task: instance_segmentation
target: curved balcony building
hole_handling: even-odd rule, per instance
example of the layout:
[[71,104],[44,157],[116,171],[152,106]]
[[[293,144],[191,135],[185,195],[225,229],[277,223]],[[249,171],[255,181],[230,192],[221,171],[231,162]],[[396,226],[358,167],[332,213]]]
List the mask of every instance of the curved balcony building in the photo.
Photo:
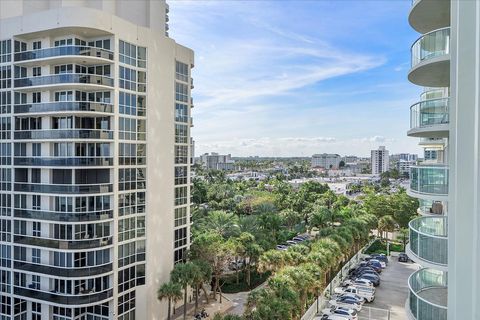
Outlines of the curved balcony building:
[[0,319],[122,320],[167,318],[167,304],[157,299],[156,291],[161,284],[168,281],[174,264],[183,261],[190,242],[190,164],[191,142],[191,101],[193,52],[165,35],[167,6],[164,0],[138,0],[134,1],[88,0],[17,0],[0,2],[0,120],[2,124],[0,141],[0,225],[10,227],[0,237],[1,300]]
[[446,200],[448,193],[448,166],[444,165],[420,165],[410,167],[410,187],[408,191],[410,195],[418,198],[434,200]]
[[408,280],[409,292],[409,296],[406,303],[406,307],[408,318],[411,320],[425,319],[423,320],[447,320],[447,297],[448,293],[447,284],[447,274],[441,271],[430,269],[422,269],[413,273]]

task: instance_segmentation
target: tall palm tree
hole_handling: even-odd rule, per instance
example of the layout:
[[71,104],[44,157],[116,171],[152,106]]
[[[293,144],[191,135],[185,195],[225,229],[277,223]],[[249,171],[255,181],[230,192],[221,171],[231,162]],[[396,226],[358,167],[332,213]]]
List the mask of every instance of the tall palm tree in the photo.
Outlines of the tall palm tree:
[[207,261],[199,260],[195,260],[191,262],[198,267],[193,269],[192,277],[192,284],[195,290],[195,313],[197,313],[199,292],[201,288],[203,290],[208,304],[209,302],[209,298],[207,293],[203,285],[204,283],[208,283],[211,279],[212,269],[210,265]]
[[171,277],[172,281],[178,284],[183,288],[184,292],[184,298],[183,319],[186,320],[187,306],[187,295],[188,285],[192,285],[195,275],[198,271],[198,266],[197,266],[191,262],[186,262],[188,263],[183,263],[177,264],[171,272]]
[[172,302],[175,302],[181,299],[182,295],[181,288],[180,284],[171,281],[166,283],[165,283],[158,289],[157,294],[157,298],[161,301],[165,299],[168,301],[168,314],[167,319],[170,320],[171,318],[171,306]]
[[286,260],[286,255],[284,251],[274,250],[270,250],[263,253],[260,257],[257,269],[261,273],[268,271],[275,272],[279,270],[285,266]]

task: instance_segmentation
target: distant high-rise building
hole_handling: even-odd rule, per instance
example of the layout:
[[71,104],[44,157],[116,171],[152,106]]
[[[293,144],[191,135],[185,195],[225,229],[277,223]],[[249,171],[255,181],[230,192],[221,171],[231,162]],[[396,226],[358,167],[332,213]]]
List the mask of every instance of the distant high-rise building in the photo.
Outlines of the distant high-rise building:
[[315,168],[334,169],[338,169],[341,159],[340,155],[336,154],[330,154],[325,153],[321,154],[314,154],[312,157],[311,162],[311,166]]
[[400,175],[401,175],[405,176],[410,174],[410,167],[411,167],[417,164],[417,162],[416,161],[400,160],[395,164],[396,169],[399,171]]
[[390,161],[394,163],[395,163],[401,160],[406,161],[417,161],[418,159],[418,155],[416,154],[405,153],[401,153],[399,154],[395,154],[390,156]]
[[343,157],[342,158],[342,162],[343,160],[345,164],[350,164],[357,163],[359,159],[357,156],[345,156]]
[[385,146],[381,146],[376,150],[371,150],[371,166],[372,174],[377,175],[378,175],[389,170],[389,152],[390,151],[386,150]]
[[203,167],[208,169],[221,170],[233,170],[235,166],[235,161],[232,159],[230,154],[226,155],[221,155],[217,153],[213,152],[210,154],[206,153],[200,156],[200,162]]
[[167,319],[167,302],[157,300],[157,290],[161,284],[168,281],[174,264],[183,260],[190,241],[190,149],[191,69],[194,63],[192,50],[178,44],[168,36],[168,6],[164,0],[0,0],[0,160],[1,183],[0,188],[0,319],[88,320]]

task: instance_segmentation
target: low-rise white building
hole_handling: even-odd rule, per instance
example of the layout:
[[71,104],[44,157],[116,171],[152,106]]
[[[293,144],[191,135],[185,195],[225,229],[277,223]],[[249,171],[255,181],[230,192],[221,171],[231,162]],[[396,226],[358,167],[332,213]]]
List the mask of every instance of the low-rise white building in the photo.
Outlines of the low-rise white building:
[[208,169],[223,170],[233,170],[234,168],[235,161],[231,159],[231,155],[229,154],[225,155],[221,155],[217,153],[212,152],[211,154],[206,153],[200,156],[200,162],[203,167]]
[[321,154],[314,154],[312,157],[311,162],[311,166],[314,168],[337,169],[338,170],[341,159],[340,155],[336,154],[330,154],[325,153]]

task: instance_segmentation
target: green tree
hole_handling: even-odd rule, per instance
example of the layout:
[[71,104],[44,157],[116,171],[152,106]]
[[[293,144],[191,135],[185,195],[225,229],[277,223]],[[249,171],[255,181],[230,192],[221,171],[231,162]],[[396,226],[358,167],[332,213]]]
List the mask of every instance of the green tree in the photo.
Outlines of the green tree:
[[[388,232],[393,232],[396,228],[397,225],[395,220],[392,215],[388,215],[381,217],[378,222],[378,230],[380,233],[382,238],[387,238],[388,234]],[[386,235],[383,235],[385,231]]]
[[197,311],[198,305],[198,301],[199,293],[200,289],[203,290],[205,296],[208,304],[209,302],[209,298],[207,293],[204,287],[204,283],[209,283],[211,279],[212,271],[210,264],[208,262],[201,260],[193,260],[192,263],[198,268],[194,268],[192,283],[195,290],[195,314]]
[[168,304],[168,312],[167,319],[170,320],[171,318],[171,306],[172,302],[175,302],[181,299],[182,295],[182,288],[180,284],[171,281],[166,283],[165,283],[158,289],[157,294],[157,298],[161,301],[165,299],[167,300]]
[[184,305],[183,312],[183,319],[186,320],[187,302],[187,296],[188,286],[192,285],[195,279],[196,273],[201,272],[198,270],[198,266],[191,262],[182,263],[176,264],[174,268],[171,272],[171,276],[172,282],[179,284],[183,289],[184,293],[184,297],[183,301]]

